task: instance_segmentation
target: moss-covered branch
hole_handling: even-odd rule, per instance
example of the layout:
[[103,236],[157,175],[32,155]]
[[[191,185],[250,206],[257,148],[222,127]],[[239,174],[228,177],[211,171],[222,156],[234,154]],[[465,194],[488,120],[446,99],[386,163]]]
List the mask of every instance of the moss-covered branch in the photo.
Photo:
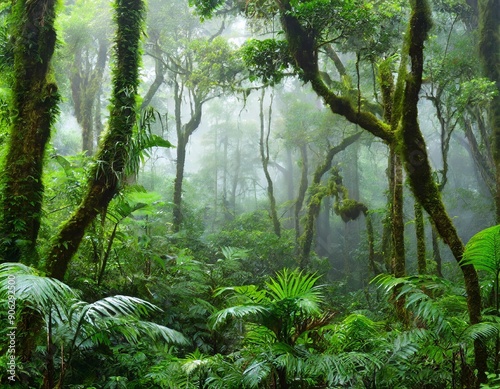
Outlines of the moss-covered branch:
[[140,47],[140,39],[143,21],[144,3],[140,0],[116,0],[115,7],[115,18],[117,25],[117,30],[115,40],[115,68],[113,74],[112,106],[109,121],[109,127],[96,158],[96,162],[90,174],[88,188],[83,201],[72,216],[62,227],[59,233],[55,238],[47,258],[47,272],[49,276],[62,280],[72,257],[78,248],[87,227],[98,213],[105,211],[109,203],[119,190],[128,160],[128,149],[136,119],[136,98],[139,81]]
[[297,19],[291,12],[291,4],[287,1],[277,3],[280,8],[281,23],[286,35],[289,49],[297,66],[300,70],[300,75],[306,82],[310,82],[313,89],[320,97],[322,97],[333,113],[343,116],[349,121],[361,127],[387,143],[394,142],[394,137],[388,125],[366,110],[360,110],[347,98],[335,94],[324,82],[319,71],[318,64],[318,55],[316,39],[313,32],[305,30]]
[[338,196],[339,191],[345,189],[341,183],[341,178],[334,169],[326,187],[321,187],[320,183],[323,176],[327,171],[331,170],[332,163],[334,156],[345,149],[360,138],[361,133],[357,133],[344,139],[340,144],[329,149],[322,163],[315,170],[309,190],[310,192],[305,219],[304,231],[300,239],[301,248],[300,263],[301,268],[304,268],[308,262],[311,250],[314,234],[314,222],[320,210],[321,202],[325,196]]

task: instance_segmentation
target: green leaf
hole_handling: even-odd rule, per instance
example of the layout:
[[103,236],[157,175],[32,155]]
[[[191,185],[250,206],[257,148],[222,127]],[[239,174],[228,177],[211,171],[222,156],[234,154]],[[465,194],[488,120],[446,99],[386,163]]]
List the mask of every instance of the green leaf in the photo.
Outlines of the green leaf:
[[461,264],[463,265],[472,264],[476,269],[486,271],[495,275],[500,272],[500,224],[483,230],[474,235],[469,241],[466,246]]

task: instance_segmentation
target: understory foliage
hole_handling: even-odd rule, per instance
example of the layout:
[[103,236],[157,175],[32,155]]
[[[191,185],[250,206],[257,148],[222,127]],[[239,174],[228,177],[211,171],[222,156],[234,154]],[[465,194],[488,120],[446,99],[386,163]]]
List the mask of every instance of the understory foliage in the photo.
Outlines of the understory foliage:
[[498,0],[256,0],[248,1],[204,0],[178,0],[116,0],[112,8],[101,0],[73,0],[61,8],[55,0],[0,1],[0,227],[0,339],[8,339],[15,327],[16,349],[0,341],[0,365],[16,361],[15,374],[0,370],[0,387],[63,389],[165,388],[174,389],[419,389],[500,388],[500,225],[492,227],[495,204],[500,215],[500,153],[498,69]]

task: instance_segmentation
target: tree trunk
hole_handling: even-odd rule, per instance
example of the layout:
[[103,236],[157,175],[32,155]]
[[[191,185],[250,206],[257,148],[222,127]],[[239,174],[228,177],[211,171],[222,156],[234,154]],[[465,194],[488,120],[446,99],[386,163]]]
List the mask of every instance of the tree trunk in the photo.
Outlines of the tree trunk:
[[181,113],[182,91],[177,81],[174,86],[175,90],[175,115],[177,136],[178,142],[177,147],[176,176],[174,181],[173,210],[173,231],[178,233],[181,229],[183,220],[182,205],[182,190],[187,146],[190,137],[198,127],[201,121],[203,102],[197,98],[197,96],[193,94],[193,99],[194,109],[188,122],[182,126],[181,121]]
[[394,161],[393,165],[394,171],[394,181],[392,205],[391,209],[392,229],[392,267],[395,277],[402,277],[406,275],[405,262],[404,227],[403,200],[403,169],[400,157],[397,153],[393,153]]
[[476,169],[484,182],[484,184],[488,189],[490,195],[494,198],[496,191],[496,179],[494,171],[494,162],[490,161],[488,155],[484,156],[472,128],[472,122],[466,118],[464,120],[464,133],[467,140],[467,145],[471,155],[475,163]]
[[56,33],[54,26],[56,0],[38,0],[30,1],[20,0],[13,3],[15,17],[13,37],[14,59],[13,111],[16,113],[13,117],[7,153],[3,170],[2,218],[0,229],[0,254],[2,261],[15,262],[21,261],[30,265],[37,265],[38,259],[36,248],[36,242],[40,226],[42,202],[44,189],[42,179],[44,157],[46,145],[49,139],[51,126],[57,113],[59,97],[50,64],[54,51],[56,39]]
[[369,266],[372,271],[374,276],[376,276],[381,273],[376,261],[375,254],[375,243],[373,226],[371,214],[367,210],[364,214],[365,218],[367,235],[368,244]]
[[[391,204],[392,250],[392,261],[391,261],[393,273],[395,277],[404,277],[406,274],[405,253],[404,234],[405,229],[403,207],[403,168],[400,155],[394,151],[392,153],[394,160],[392,165],[394,170],[393,194]],[[405,307],[405,296],[396,297],[400,294],[400,289],[396,288],[393,295],[397,317],[404,323],[407,324],[407,315]],[[390,148],[394,147],[391,144]]]
[[260,142],[259,140],[261,159],[267,184],[267,191],[270,204],[270,211],[273,224],[274,233],[279,237],[281,236],[281,225],[278,216],[276,206],[276,200],[274,194],[274,189],[273,182],[268,169],[269,161],[270,157],[269,152],[269,141],[271,125],[272,106],[273,98],[272,94],[268,115],[268,127],[267,132],[265,131],[264,110],[263,104],[265,96],[265,89],[262,89],[262,92],[260,102]]
[[431,228],[431,238],[433,250],[433,260],[435,261],[436,265],[436,270],[437,274],[439,277],[443,277],[442,270],[442,259],[439,246],[439,235],[433,222],[431,218],[430,220]]
[[316,224],[315,252],[320,256],[325,257],[329,257],[331,253],[331,236],[332,232],[330,222],[330,217],[332,209],[332,202],[330,197],[325,197],[322,202],[322,206],[317,217]]
[[298,244],[299,238],[301,234],[300,227],[300,213],[302,209],[304,200],[306,195],[308,184],[308,160],[307,147],[305,143],[300,146],[301,160],[301,178],[297,198],[295,202],[294,211],[294,220],[295,228],[296,244]]
[[238,138],[236,149],[235,151],[234,164],[234,168],[232,184],[229,205],[231,208],[231,213],[230,215],[232,219],[236,213],[236,194],[238,186],[241,167],[241,151],[240,142]]
[[427,273],[426,264],[426,255],[425,232],[425,228],[424,224],[423,211],[421,206],[416,200],[414,205],[415,219],[415,223],[417,246],[417,264],[418,274],[423,275]]
[[392,258],[393,243],[392,234],[392,205],[395,181],[394,180],[394,148],[389,148],[388,166],[386,172],[388,181],[387,200],[385,214],[383,220],[383,227],[381,243],[381,253],[385,266],[386,271],[392,274],[394,273],[393,269]]
[[[423,49],[427,34],[431,26],[431,12],[427,0],[416,0],[412,5],[412,11],[408,36],[411,72],[407,78],[403,104],[402,128],[403,146],[402,152],[412,191],[416,198],[431,217],[439,233],[450,248],[463,273],[467,295],[469,319],[471,324],[478,324],[481,320],[481,298],[477,272],[472,265],[460,265],[464,249],[463,243],[460,239],[454,226],[445,209],[437,186],[434,182],[425,144],[418,122],[418,103],[422,80],[424,58],[423,57]],[[486,378],[487,360],[487,351],[481,341],[475,341],[475,356],[479,382],[484,382]]]
[[94,155],[94,141],[96,137],[94,129],[95,119],[94,121],[96,99],[100,92],[105,67],[107,59],[108,45],[106,39],[102,38],[99,41],[99,45],[96,62],[93,68],[89,63],[89,59],[83,60],[82,56],[84,47],[78,46],[75,53],[71,78],[71,89],[76,119],[82,130],[82,150],[89,155]]
[[97,214],[103,212],[118,191],[125,176],[125,171],[128,160],[128,147],[135,124],[135,110],[137,89],[139,81],[140,46],[140,38],[142,30],[144,5],[142,0],[116,0],[115,11],[115,18],[117,25],[115,45],[115,53],[116,62],[113,80],[112,105],[109,121],[109,129],[102,143],[89,177],[89,186],[82,202],[55,238],[47,258],[47,275],[60,280],[64,278],[69,263],[72,257],[77,250],[87,228]]
[[484,73],[490,80],[496,84],[498,94],[491,99],[488,115],[493,140],[492,145],[493,149],[492,151],[496,172],[496,191],[495,195],[496,215],[496,222],[500,224],[500,68],[499,64],[500,60],[500,0],[479,0],[479,34],[480,42],[479,49],[481,60],[483,64]]
[[174,206],[173,211],[173,232],[179,232],[183,221],[182,202],[182,189],[183,183],[185,162],[186,154],[187,140],[184,139],[184,135],[180,137],[178,137],[176,149],[177,154],[176,165],[176,174],[174,182],[174,187],[173,202]]
[[164,80],[165,66],[161,58],[162,52],[161,54],[161,49],[159,44],[156,40],[154,43],[154,47],[155,69],[155,78],[153,82],[145,95],[141,104],[141,110],[146,109],[149,105],[160,87],[163,84]]

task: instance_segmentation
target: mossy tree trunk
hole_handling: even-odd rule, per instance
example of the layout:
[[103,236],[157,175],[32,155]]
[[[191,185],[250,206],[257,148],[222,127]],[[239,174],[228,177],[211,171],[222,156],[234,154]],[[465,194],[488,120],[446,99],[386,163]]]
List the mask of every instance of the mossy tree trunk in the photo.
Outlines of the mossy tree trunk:
[[393,153],[394,161],[393,165],[394,171],[394,183],[392,200],[391,204],[392,226],[392,266],[393,272],[396,277],[402,277],[406,275],[405,264],[404,226],[403,203],[403,168],[401,159],[398,153]]
[[495,198],[496,212],[496,222],[500,224],[500,0],[479,0],[479,21],[480,55],[485,75],[496,84],[498,93],[491,99],[488,115],[493,140],[492,144],[493,150],[493,156],[496,172],[495,180],[496,184]]
[[[397,277],[403,277],[406,273],[405,250],[404,233],[405,229],[404,218],[404,196],[403,167],[401,158],[397,151],[396,142],[389,143],[389,158],[387,175],[388,177],[389,194],[388,196],[390,217],[386,218],[387,225],[387,233],[390,228],[391,244],[391,259],[390,266],[393,274]],[[382,94],[383,110],[384,122],[390,124],[392,134],[396,134],[399,129],[401,114],[401,97],[404,87],[402,80],[405,76],[406,72],[406,60],[401,60],[398,78],[398,82],[394,86],[394,81],[392,65],[390,60],[385,60],[379,66],[379,81]],[[404,309],[405,301],[403,297],[397,298],[395,297],[396,309],[399,315],[404,319]],[[395,290],[395,296],[400,292]]]
[[139,81],[140,47],[140,40],[143,24],[144,3],[140,0],[116,0],[115,7],[115,20],[117,24],[117,29],[115,39],[115,66],[112,79],[113,87],[108,131],[104,138],[89,177],[88,188],[82,202],[71,217],[63,226],[53,242],[47,258],[47,275],[60,280],[64,278],[69,262],[78,248],[86,229],[98,214],[106,210],[109,203],[118,191],[125,177],[125,171],[128,160],[128,148],[136,121],[136,98]]
[[14,3],[14,59],[13,109],[15,113],[11,129],[7,153],[3,170],[2,217],[0,231],[0,255],[3,261],[16,262],[20,261],[37,266],[38,258],[36,250],[36,242],[40,226],[41,211],[44,187],[42,181],[42,177],[45,149],[50,136],[51,126],[57,113],[59,97],[50,66],[56,43],[56,32],[54,28],[54,22],[56,15],[56,0],[37,0],[31,1],[19,0]]
[[[464,247],[451,220],[447,214],[433,177],[426,150],[426,145],[418,124],[418,112],[417,105],[422,81],[423,61],[423,48],[431,22],[430,11],[426,0],[415,0],[411,2],[412,13],[407,36],[412,69],[411,74],[405,77],[402,136],[402,154],[409,181],[416,198],[433,220],[440,235],[451,250],[457,262],[461,261]],[[311,82],[314,91],[322,97],[333,113],[338,114],[389,144],[396,144],[396,137],[390,130],[390,126],[363,109],[359,110],[348,99],[337,95],[322,81],[318,66],[318,50],[313,32],[307,30],[293,15],[290,0],[275,2],[279,10],[281,23],[292,55],[296,64],[302,71],[302,76],[305,81]],[[477,273],[472,266],[460,266],[464,279],[467,295],[469,319],[472,324],[478,323],[480,319],[481,298]],[[485,380],[487,350],[479,342],[475,342],[476,366],[480,381]]]
[[[410,20],[408,33],[409,51],[411,63],[411,72],[406,78],[406,85],[403,103],[402,132],[403,145],[402,152],[411,188],[417,200],[432,218],[440,235],[450,248],[456,260],[460,263],[464,251],[464,247],[452,222],[446,211],[438,188],[433,179],[432,170],[429,163],[425,142],[418,123],[418,106],[419,94],[421,87],[424,61],[423,50],[425,41],[432,24],[431,13],[427,0],[414,0],[412,4],[412,12]],[[478,324],[481,320],[481,298],[477,272],[472,265],[460,265],[464,278],[467,296],[469,319],[471,324]],[[487,350],[481,341],[475,341],[475,359],[479,382],[484,382],[486,378],[487,360]]]

